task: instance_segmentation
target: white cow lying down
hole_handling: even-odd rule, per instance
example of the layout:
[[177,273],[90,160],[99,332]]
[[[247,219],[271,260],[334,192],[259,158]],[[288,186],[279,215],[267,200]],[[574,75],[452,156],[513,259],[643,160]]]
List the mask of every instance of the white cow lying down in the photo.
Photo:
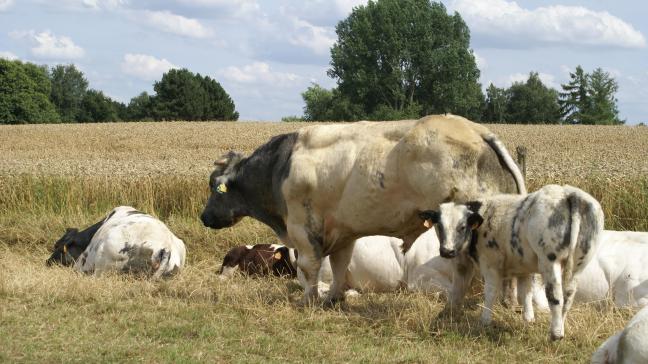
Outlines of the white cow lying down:
[[598,349],[592,357],[591,364],[611,364],[620,363],[637,364],[648,363],[648,305],[638,312],[631,320],[622,331],[620,331],[606,340]]
[[595,258],[588,264],[580,275],[575,300],[579,302],[586,302],[599,301],[611,298],[616,306],[643,306],[648,304],[648,233],[642,232],[616,231],[604,230],[601,236],[601,242]]
[[170,275],[178,271],[184,266],[186,252],[184,243],[171,232],[163,222],[147,214],[138,211],[132,207],[126,206],[121,206],[112,210],[105,218],[83,231],[76,229],[67,229],[65,235],[55,243],[54,250],[51,256],[47,261],[48,265],[57,263],[68,266],[73,265],[76,270],[86,273],[99,274],[110,271],[130,272],[151,275],[155,278]]

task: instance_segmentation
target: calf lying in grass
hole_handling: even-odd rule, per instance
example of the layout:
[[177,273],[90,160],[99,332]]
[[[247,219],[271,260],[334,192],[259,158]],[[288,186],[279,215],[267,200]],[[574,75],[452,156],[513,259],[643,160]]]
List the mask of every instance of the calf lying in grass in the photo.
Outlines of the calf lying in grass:
[[[574,298],[578,276],[595,255],[603,225],[603,213],[598,202],[582,190],[569,186],[548,185],[537,191],[526,196],[514,195],[495,195],[465,204],[446,203],[441,205],[439,211],[426,211],[419,214],[429,228],[435,223],[440,242],[440,253],[443,258],[454,258],[458,253],[467,251],[472,260],[478,265],[485,282],[485,305],[481,321],[488,325],[491,321],[492,309],[504,278],[517,277],[524,299],[523,307],[525,320],[529,322],[534,320],[531,283],[533,273],[540,272],[543,278],[552,316],[550,334],[553,340],[564,338],[564,320]],[[463,282],[470,281],[472,277],[455,277],[449,303],[451,307],[461,303],[465,290]]]

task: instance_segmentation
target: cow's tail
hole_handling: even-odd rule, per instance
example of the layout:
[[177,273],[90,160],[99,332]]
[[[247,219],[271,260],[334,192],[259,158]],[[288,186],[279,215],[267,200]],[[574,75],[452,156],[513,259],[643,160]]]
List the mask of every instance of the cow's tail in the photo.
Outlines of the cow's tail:
[[176,264],[173,269],[174,270],[169,269],[171,263],[171,259],[172,251],[168,249],[161,249],[153,258],[152,269],[153,267],[153,278],[157,279],[170,276],[176,273],[178,268]]
[[519,194],[526,195],[527,191],[524,179],[519,167],[515,162],[502,142],[493,133],[481,134],[483,140],[493,149],[501,163],[506,166],[513,176],[516,184],[517,188]]
[[[603,218],[600,204],[592,197],[579,190],[577,190],[570,186],[565,186],[571,191],[566,199],[569,208],[571,220],[569,243],[570,253],[565,266],[565,280],[571,280],[574,269],[574,259],[577,254],[582,265],[578,268],[582,270],[594,254],[597,248],[599,237],[603,228]],[[581,250],[576,254],[577,247]]]

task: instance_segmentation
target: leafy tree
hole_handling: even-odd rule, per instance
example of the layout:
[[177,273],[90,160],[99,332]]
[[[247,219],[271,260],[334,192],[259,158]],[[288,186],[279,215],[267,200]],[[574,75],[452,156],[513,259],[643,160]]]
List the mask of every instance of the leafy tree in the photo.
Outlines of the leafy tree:
[[119,120],[118,111],[113,100],[103,94],[103,92],[90,89],[85,93],[80,106],[80,110],[77,118],[79,122],[113,122]]
[[491,83],[488,88],[486,94],[486,103],[482,120],[488,122],[505,123],[509,118],[507,114],[508,96],[508,91],[505,89],[496,87]]
[[420,114],[451,112],[479,120],[483,103],[483,95],[478,81],[479,75],[474,55],[469,48],[469,31],[459,14],[448,15],[444,5],[426,0],[380,0],[368,2],[366,6],[356,7],[348,17],[336,26],[338,39],[331,50],[332,62],[328,75],[337,79],[339,92],[352,103],[360,106],[364,115],[409,115],[416,110]]
[[22,62],[17,60],[11,61],[4,59],[0,59],[0,124],[45,123],[59,122],[60,118],[49,98],[51,86],[46,67]]
[[617,99],[613,96],[618,90],[618,84],[608,73],[598,68],[591,74],[586,73],[579,64],[574,73],[570,73],[571,80],[566,84],[561,85],[564,92],[560,93],[560,100],[561,110],[566,122],[574,124],[619,124],[624,122],[618,119]]
[[338,89],[327,90],[314,82],[306,91],[302,93],[302,97],[305,103],[304,112],[304,119],[307,121],[353,121],[362,118],[362,111],[360,106],[353,104],[340,93]]
[[590,76],[589,95],[591,101],[588,120],[592,120],[594,124],[623,124],[624,122],[619,119],[618,115],[617,100],[614,95],[618,90],[618,84],[608,73],[597,67]]
[[195,74],[185,69],[172,69],[163,75],[162,79],[154,84],[155,96],[153,102],[153,116],[159,120],[237,120],[239,115],[235,110],[234,103],[218,82],[208,77],[203,77],[199,74]]
[[139,121],[152,118],[153,114],[153,100],[151,96],[146,92],[142,92],[141,94],[131,99],[127,107],[126,116],[125,120]]
[[508,122],[513,123],[531,124],[536,123],[559,123],[561,119],[560,107],[558,103],[558,94],[556,90],[546,87],[541,81],[537,72],[530,72],[528,80],[524,83],[520,82],[516,82],[508,89],[509,99],[507,107]]
[[85,121],[80,119],[81,109],[81,104],[88,87],[88,83],[82,72],[77,69],[72,63],[68,65],[58,65],[52,68],[50,76],[51,80],[51,101],[56,107],[61,117],[62,121],[67,122]]

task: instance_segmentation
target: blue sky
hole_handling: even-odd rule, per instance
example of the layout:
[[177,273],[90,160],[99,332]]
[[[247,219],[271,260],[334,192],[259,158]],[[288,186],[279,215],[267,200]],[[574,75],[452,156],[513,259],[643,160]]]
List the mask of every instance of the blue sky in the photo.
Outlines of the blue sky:
[[[329,48],[335,40],[334,26],[347,16],[353,7],[366,2],[361,0],[293,0],[0,0],[0,57],[15,58],[42,64],[74,63],[85,73],[91,86],[124,103],[143,91],[152,92],[152,83],[170,68],[183,67],[216,78],[234,99],[242,120],[279,120],[282,116],[302,114],[303,104],[300,94],[313,82],[332,88],[336,82],[326,76],[330,58]],[[568,80],[568,73],[580,63],[588,72],[600,66],[617,78],[620,88],[617,95],[621,117],[631,123],[648,122],[648,41],[647,2],[624,0],[558,1],[452,0],[443,2],[450,11],[459,11],[471,30],[472,40],[484,88],[491,82],[503,88],[514,81],[526,79],[529,71],[538,71],[545,84],[557,88]]]

